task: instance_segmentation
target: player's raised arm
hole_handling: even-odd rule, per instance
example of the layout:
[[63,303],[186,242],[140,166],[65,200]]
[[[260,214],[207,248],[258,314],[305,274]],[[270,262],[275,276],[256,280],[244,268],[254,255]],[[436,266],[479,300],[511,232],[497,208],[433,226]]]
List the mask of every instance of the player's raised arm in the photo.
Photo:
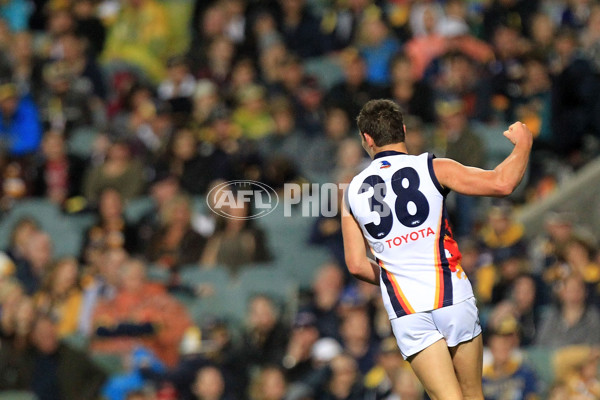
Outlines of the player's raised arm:
[[346,209],[345,202],[342,202],[343,209],[341,219],[345,258],[346,264],[349,271],[353,276],[359,279],[376,285],[380,285],[380,268],[374,261],[367,257],[365,242],[362,231],[354,218]]
[[442,158],[433,160],[434,172],[441,185],[462,194],[480,196],[507,196],[513,192],[522,179],[526,169],[532,144],[532,135],[526,125],[520,122],[515,122],[503,133],[515,146],[510,155],[493,170],[486,170],[465,166],[451,159]]

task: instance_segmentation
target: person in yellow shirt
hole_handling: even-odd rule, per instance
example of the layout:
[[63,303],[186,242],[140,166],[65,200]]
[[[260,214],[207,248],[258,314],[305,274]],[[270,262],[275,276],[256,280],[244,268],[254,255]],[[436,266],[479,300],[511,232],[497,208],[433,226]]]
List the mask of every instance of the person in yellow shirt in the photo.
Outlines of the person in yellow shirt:
[[109,27],[107,40],[102,58],[106,63],[125,63],[138,68],[142,71],[153,81],[157,83],[165,77],[170,36],[169,29],[168,15],[163,5],[154,0],[124,0],[122,8],[114,24]]
[[47,276],[41,290],[35,295],[34,299],[37,310],[45,314],[49,314],[56,321],[59,336],[64,337],[76,332],[77,328],[82,301],[82,293],[78,283],[78,266],[77,261],[73,258],[69,257],[58,260],[52,267]]

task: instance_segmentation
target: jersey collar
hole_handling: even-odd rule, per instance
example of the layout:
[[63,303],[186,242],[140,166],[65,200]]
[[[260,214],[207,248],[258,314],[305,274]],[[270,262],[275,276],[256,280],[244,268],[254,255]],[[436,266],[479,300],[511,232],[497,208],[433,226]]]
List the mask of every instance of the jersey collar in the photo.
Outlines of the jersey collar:
[[379,158],[396,155],[406,155],[406,153],[396,151],[392,150],[388,150],[384,151],[381,151],[374,155],[374,160]]

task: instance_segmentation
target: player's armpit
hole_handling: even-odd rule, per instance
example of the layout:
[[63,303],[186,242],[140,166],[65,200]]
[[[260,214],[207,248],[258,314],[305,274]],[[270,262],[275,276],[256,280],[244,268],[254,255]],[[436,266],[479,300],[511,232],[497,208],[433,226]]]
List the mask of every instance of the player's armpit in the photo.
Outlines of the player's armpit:
[[515,189],[509,180],[504,180],[501,175],[494,170],[486,170],[474,167],[465,166],[453,160],[445,158],[436,158],[433,161],[435,175],[442,186],[461,194],[479,196],[493,196],[497,197],[509,195]]
[[342,228],[344,247],[346,265],[350,273],[357,278],[379,286],[379,267],[367,257],[367,252],[362,231],[353,216],[348,211],[342,212]]

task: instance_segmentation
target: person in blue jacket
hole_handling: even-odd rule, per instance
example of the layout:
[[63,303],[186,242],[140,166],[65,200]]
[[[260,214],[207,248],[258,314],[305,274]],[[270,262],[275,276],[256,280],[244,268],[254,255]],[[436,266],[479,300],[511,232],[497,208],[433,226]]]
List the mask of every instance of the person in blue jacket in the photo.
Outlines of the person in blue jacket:
[[5,83],[0,85],[0,148],[12,156],[22,156],[36,151],[40,145],[42,130],[37,107],[33,101],[29,96],[19,97],[16,86],[12,83]]

